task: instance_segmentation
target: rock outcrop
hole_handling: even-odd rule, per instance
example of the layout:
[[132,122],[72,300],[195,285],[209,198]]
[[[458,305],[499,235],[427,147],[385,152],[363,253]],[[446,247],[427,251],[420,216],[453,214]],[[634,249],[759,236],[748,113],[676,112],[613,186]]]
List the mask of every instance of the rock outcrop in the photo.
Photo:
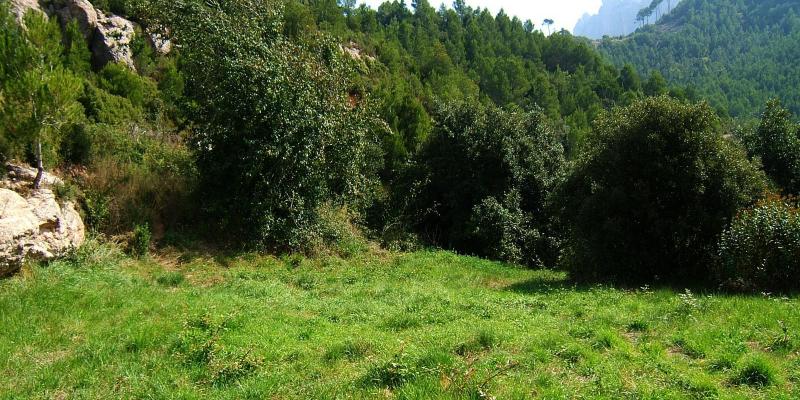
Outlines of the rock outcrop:
[[147,31],[149,42],[151,46],[157,54],[162,55],[166,55],[170,53],[172,49],[172,44],[169,38],[168,39],[169,34],[168,30],[164,29],[148,29]]
[[364,60],[371,61],[375,61],[375,58],[369,55],[364,53],[360,47],[354,42],[350,41],[346,46],[340,45],[340,49],[346,54],[352,58],[360,61]]
[[[113,14],[107,14],[97,9],[87,0],[65,0],[63,7],[55,11],[62,25],[65,26],[75,20],[80,30],[90,45],[92,53],[94,66],[99,68],[110,62],[115,62],[124,64],[135,70],[131,45],[135,34],[134,25],[131,21]],[[34,1],[32,0],[13,0],[17,1]]]
[[[0,181],[0,187],[1,187],[13,190],[22,190],[30,186],[35,179],[38,171],[34,168],[20,165],[8,164],[6,166],[7,179]],[[41,182],[41,186],[46,187],[50,187],[63,184],[63,181],[58,177],[47,172],[44,171]]]
[[62,9],[57,11],[60,22],[64,25],[72,21],[76,21],[81,32],[86,39],[91,39],[98,22],[98,12],[90,2],[86,0],[68,0]]
[[39,12],[44,13],[44,11],[37,0],[10,0],[10,8],[12,12],[16,17],[19,23],[22,23],[24,15],[30,10]]
[[107,15],[98,10],[98,21],[93,35],[91,39],[91,49],[93,54],[95,65],[101,66],[111,62],[122,63],[135,70],[132,50],[130,46],[135,34],[133,23],[119,16],[111,14]]
[[[36,259],[47,260],[63,255],[70,250],[81,245],[85,239],[85,227],[72,202],[60,203],[48,185],[58,184],[60,179],[47,173],[40,189],[27,189],[25,185],[29,186],[33,179],[30,173],[32,169],[18,166],[8,166],[10,179],[0,182],[0,277],[17,271],[26,259]],[[35,178],[35,169],[32,174]]]
[[[11,0],[11,9],[21,24],[23,23],[23,17],[28,11],[32,10],[57,16],[63,27],[75,20],[81,32],[89,44],[92,52],[94,66],[99,68],[110,62],[122,63],[135,70],[131,45],[135,34],[134,23],[122,17],[112,14],[107,14],[97,9],[87,0],[64,0],[61,7],[56,9],[52,3],[47,10],[43,9],[38,0]],[[171,48],[171,43],[165,36],[158,34],[150,35],[150,40],[158,54],[167,54]]]

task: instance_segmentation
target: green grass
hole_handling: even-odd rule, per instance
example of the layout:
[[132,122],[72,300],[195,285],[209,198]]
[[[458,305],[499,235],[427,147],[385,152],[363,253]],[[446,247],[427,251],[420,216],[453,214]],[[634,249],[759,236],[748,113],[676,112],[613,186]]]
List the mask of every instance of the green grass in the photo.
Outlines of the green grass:
[[800,397],[800,337],[800,299],[736,296],[655,289],[626,290],[605,286],[575,287],[559,272],[527,270],[445,252],[389,253],[360,253],[348,259],[258,256],[216,257],[185,254],[156,254],[144,260],[130,259],[109,247],[92,242],[68,260],[25,268],[21,274],[0,283],[0,399],[59,398],[242,399],[417,398],[570,399],[574,398],[637,399],[787,399]]

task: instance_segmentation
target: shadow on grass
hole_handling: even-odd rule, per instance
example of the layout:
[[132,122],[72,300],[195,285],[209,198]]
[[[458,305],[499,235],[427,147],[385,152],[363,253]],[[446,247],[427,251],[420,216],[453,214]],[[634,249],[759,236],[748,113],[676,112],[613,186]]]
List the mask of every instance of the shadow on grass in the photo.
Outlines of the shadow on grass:
[[566,275],[558,276],[550,271],[548,273],[537,274],[535,277],[508,285],[504,289],[512,292],[524,294],[532,294],[547,293],[555,291],[571,290],[572,291],[587,291],[594,286],[589,284],[576,282],[572,280]]
[[504,290],[522,294],[540,294],[567,290],[577,292],[584,292],[601,289],[610,289],[633,292],[644,289],[656,291],[669,291],[679,294],[688,291],[701,296],[711,295],[726,298],[736,297],[741,298],[784,298],[795,299],[800,298],[800,291],[770,293],[770,292],[737,291],[724,288],[712,283],[696,282],[625,282],[577,280],[570,278],[568,274],[558,277],[550,272],[546,274],[543,273],[529,279],[513,283],[505,287]]
[[237,244],[229,238],[216,240],[207,233],[199,233],[191,230],[181,229],[176,230],[169,230],[160,241],[156,243],[157,251],[164,252],[173,252],[178,254],[182,262],[190,262],[197,259],[208,259],[223,267],[228,268],[235,259],[243,255],[248,254],[248,250],[242,246]]

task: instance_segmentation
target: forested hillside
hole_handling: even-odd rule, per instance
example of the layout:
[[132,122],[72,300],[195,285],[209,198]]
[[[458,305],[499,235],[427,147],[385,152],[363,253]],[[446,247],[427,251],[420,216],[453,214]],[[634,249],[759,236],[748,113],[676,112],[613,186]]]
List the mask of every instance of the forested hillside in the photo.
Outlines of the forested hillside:
[[796,114],[800,109],[800,95],[796,89],[800,83],[800,71],[796,58],[800,51],[800,2],[785,0],[685,0],[655,25],[648,26],[625,38],[604,40],[599,48],[619,66],[632,62],[639,72],[660,71],[670,83],[693,86],[701,96],[708,99],[719,113],[735,116],[755,117],[768,99],[774,97],[781,98]]
[[[378,63],[370,63],[367,57],[365,90],[380,101],[381,113],[397,136],[388,143],[388,152],[402,157],[412,152],[430,130],[430,115],[435,102],[479,98],[503,107],[512,103],[528,110],[536,106],[555,122],[568,125],[573,140],[588,131],[591,122],[600,111],[618,103],[625,103],[643,94],[640,87],[626,86],[619,70],[608,63],[588,44],[563,32],[547,37],[542,33],[544,28],[503,13],[494,16],[486,9],[468,7],[463,1],[455,1],[453,8],[434,9],[427,0],[414,1],[411,5],[400,1],[386,1],[376,11],[365,6],[339,8],[333,0],[289,2],[286,9],[287,28],[293,36],[319,29],[338,36],[367,56],[375,57]],[[649,94],[667,93],[666,83],[657,81]]]
[[[507,203],[523,184],[528,186],[515,210],[539,213],[563,169],[564,159],[577,153],[577,146],[600,111],[644,96],[667,93],[667,84],[657,75],[643,84],[632,68],[616,69],[589,45],[563,32],[546,37],[530,23],[456,2],[453,8],[434,9],[426,2],[386,2],[376,10],[330,1],[257,2],[259,11],[252,12],[250,2],[230,1],[220,5],[197,2],[139,1],[87,2],[78,0],[62,4],[45,2],[11,10],[3,7],[0,82],[2,97],[0,152],[2,158],[74,172],[69,195],[81,201],[89,227],[96,232],[120,233],[147,226],[158,240],[188,222],[182,216],[203,215],[214,220],[211,228],[230,231],[241,245],[301,250],[331,234],[321,227],[327,210],[344,206],[371,229],[418,233],[437,245],[464,246],[477,240],[469,218],[479,203],[493,199]],[[446,147],[435,148],[431,135],[487,123],[474,117],[497,119],[496,131],[484,138],[463,137],[464,144],[486,139],[501,146],[458,153],[452,163],[475,162],[488,157],[511,158],[490,176],[496,166],[485,162],[484,179],[506,183],[490,187],[475,179],[475,190],[462,199],[455,189],[450,204],[441,204],[428,175]],[[117,63],[95,57],[96,41],[108,37],[121,41],[111,46],[126,56]],[[511,169],[532,166],[540,151],[554,161],[537,172]],[[123,30],[103,37],[94,19],[117,23]],[[172,52],[162,52],[152,44],[157,34],[172,40]],[[451,127],[439,124],[447,115],[466,119]],[[539,216],[525,224],[543,229],[547,219]],[[440,220],[442,211],[466,220]],[[440,231],[443,224],[458,231],[430,234],[429,229]],[[513,134],[520,138],[509,146],[501,143]],[[532,160],[512,154],[525,149]],[[541,258],[528,249],[530,264]],[[486,255],[497,251],[462,249]],[[202,203],[190,201],[191,196],[202,196]],[[449,183],[455,176],[440,175]]]
[[[666,260],[683,251],[682,269],[627,273],[628,278],[711,279],[709,252],[736,212],[762,198],[769,184],[755,159],[764,160],[767,174],[787,193],[795,193],[799,163],[792,153],[769,145],[768,134],[796,144],[796,126],[775,102],[775,118],[761,121],[768,128],[736,132],[744,143],[722,140],[724,121],[697,100],[691,90],[673,87],[655,70],[644,80],[629,64],[617,70],[587,42],[562,31],[546,37],[530,22],[466,6],[462,0],[436,11],[426,0],[385,2],[377,10],[333,0],[287,1],[228,0],[217,4],[198,1],[138,0],[92,4],[82,0],[74,0],[55,16],[34,9],[18,21],[4,9],[1,87],[3,99],[1,150],[3,158],[72,172],[67,196],[79,199],[92,231],[113,234],[135,231],[164,241],[177,231],[225,238],[224,245],[273,251],[310,251],[331,245],[353,247],[355,230],[387,247],[437,246],[530,266],[545,266],[568,262],[579,269],[578,256],[614,260],[602,264],[610,278],[648,258]],[[664,232],[632,232],[641,245],[639,257],[627,259],[608,250],[622,233],[615,228],[595,238],[602,226],[594,219],[648,220]],[[125,28],[112,48],[127,51],[119,63],[97,58],[99,28],[66,16],[79,9]],[[660,252],[650,246],[671,230],[675,247]],[[170,38],[173,52],[159,52],[152,35]],[[647,135],[653,131],[689,146],[676,148]],[[699,168],[689,170],[681,161],[670,174],[664,169],[680,156]],[[650,191],[642,191],[646,181],[662,174],[666,181],[652,181]],[[686,15],[687,3],[682,3],[675,15]],[[686,209],[687,200],[702,205],[699,209]],[[654,170],[636,180],[632,177],[649,168]],[[632,166],[628,176],[611,176]],[[679,234],[676,220],[687,224]]]

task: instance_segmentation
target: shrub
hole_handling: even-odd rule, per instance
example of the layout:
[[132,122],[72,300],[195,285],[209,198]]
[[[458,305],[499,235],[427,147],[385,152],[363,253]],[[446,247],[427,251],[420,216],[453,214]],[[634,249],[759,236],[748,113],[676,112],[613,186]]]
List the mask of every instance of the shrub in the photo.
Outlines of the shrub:
[[[545,266],[540,257],[548,250],[547,244],[538,230],[532,226],[531,216],[521,211],[518,191],[513,191],[507,195],[502,204],[493,197],[488,197],[474,207],[470,220],[472,232],[477,242],[483,244],[483,253],[486,257],[520,263],[524,262],[533,266]],[[541,242],[541,251],[537,251],[537,246]]]
[[766,359],[762,356],[755,356],[744,360],[732,378],[732,382],[735,384],[761,387],[768,386],[777,382],[778,375],[774,366]]
[[152,235],[149,227],[146,223],[141,225],[136,225],[133,230],[131,239],[129,244],[129,248],[132,255],[139,257],[143,257],[149,254],[149,247],[150,249]]
[[143,114],[142,110],[134,106],[128,98],[123,97],[112,94],[89,83],[85,83],[83,92],[79,100],[85,109],[85,113],[88,118],[94,122],[112,124],[121,124],[130,121],[138,121],[143,119]]
[[240,242],[277,250],[304,249],[320,234],[320,206],[326,203],[341,205],[357,210],[371,195],[379,161],[376,131],[382,126],[370,111],[369,102],[349,103],[347,97],[349,68],[334,40],[320,38],[307,43],[296,43],[281,35],[282,8],[274,4],[255,1],[222,1],[218,7],[207,7],[203,1],[176,2],[153,0],[153,9],[164,10],[162,25],[169,26],[173,35],[181,38],[181,69],[186,75],[186,89],[194,103],[194,140],[206,209],[220,228]]
[[185,276],[181,272],[175,271],[169,271],[158,275],[156,278],[156,282],[163,286],[170,287],[177,287],[185,280]]
[[107,195],[91,189],[89,189],[83,191],[83,208],[85,212],[87,226],[92,230],[98,232],[103,230],[107,225],[110,216],[109,203],[111,202],[111,198]]
[[689,280],[707,281],[711,278],[710,259],[720,233],[739,209],[753,203],[765,190],[765,178],[736,144],[724,138],[717,129],[718,121],[711,108],[704,104],[690,105],[665,97],[643,99],[627,107],[615,109],[600,116],[582,154],[560,192],[561,217],[567,227],[570,240],[568,264],[574,278],[581,280],[614,280],[632,283],[660,279],[672,281]]
[[53,190],[56,197],[60,202],[74,202],[78,198],[79,192],[79,188],[71,182],[64,182],[66,183],[57,184],[53,186]]
[[431,243],[483,256],[535,266],[551,265],[555,260],[559,245],[550,227],[552,223],[547,208],[549,197],[563,175],[565,160],[560,136],[551,129],[543,114],[537,111],[526,112],[517,108],[501,109],[476,103],[457,103],[441,104],[435,114],[434,131],[417,156],[416,167],[409,171],[408,185],[399,185],[394,197],[398,203],[407,201],[408,205],[394,207],[404,210],[411,223],[422,238]]
[[761,117],[760,124],[754,133],[745,135],[744,140],[750,155],[759,158],[767,174],[788,194],[800,194],[800,126],[792,122],[790,110],[784,109],[778,99],[768,102],[765,110]]
[[147,111],[151,117],[155,116],[162,110],[163,106],[160,101],[156,83],[148,78],[137,75],[126,66],[116,63],[108,63],[99,73],[99,87],[114,95],[126,98],[137,108]]
[[720,283],[730,289],[750,291],[788,291],[800,289],[800,213],[793,200],[774,197],[758,203],[755,207],[740,212],[720,238],[716,275]]
[[61,32],[56,22],[37,12],[28,12],[25,16],[25,29],[16,23],[6,7],[1,7],[0,12],[0,79],[0,128],[7,158],[29,158],[35,166],[41,160],[48,168],[58,163],[58,152],[63,136],[62,128],[83,118],[83,109],[78,101],[82,80],[70,70],[64,68],[62,61],[63,46]]
[[84,189],[84,203],[91,226],[100,231],[113,234],[128,231],[137,223],[148,223],[157,235],[163,233],[162,228],[169,229],[190,221],[188,217],[196,209],[192,200],[197,177],[192,155],[186,147],[170,135],[149,131],[133,126],[128,129],[97,124],[86,126],[86,134],[90,143],[86,173],[80,176],[81,185]]
[[60,146],[60,157],[62,161],[73,164],[88,164],[92,145],[91,137],[87,132],[86,126],[82,124],[73,124],[64,129],[64,136]]
[[318,211],[319,219],[319,235],[316,239],[318,242],[318,251],[323,251],[327,250],[335,252],[338,255],[344,257],[351,257],[367,249],[367,242],[355,222],[359,216],[343,207],[335,207],[330,204],[323,204]]

